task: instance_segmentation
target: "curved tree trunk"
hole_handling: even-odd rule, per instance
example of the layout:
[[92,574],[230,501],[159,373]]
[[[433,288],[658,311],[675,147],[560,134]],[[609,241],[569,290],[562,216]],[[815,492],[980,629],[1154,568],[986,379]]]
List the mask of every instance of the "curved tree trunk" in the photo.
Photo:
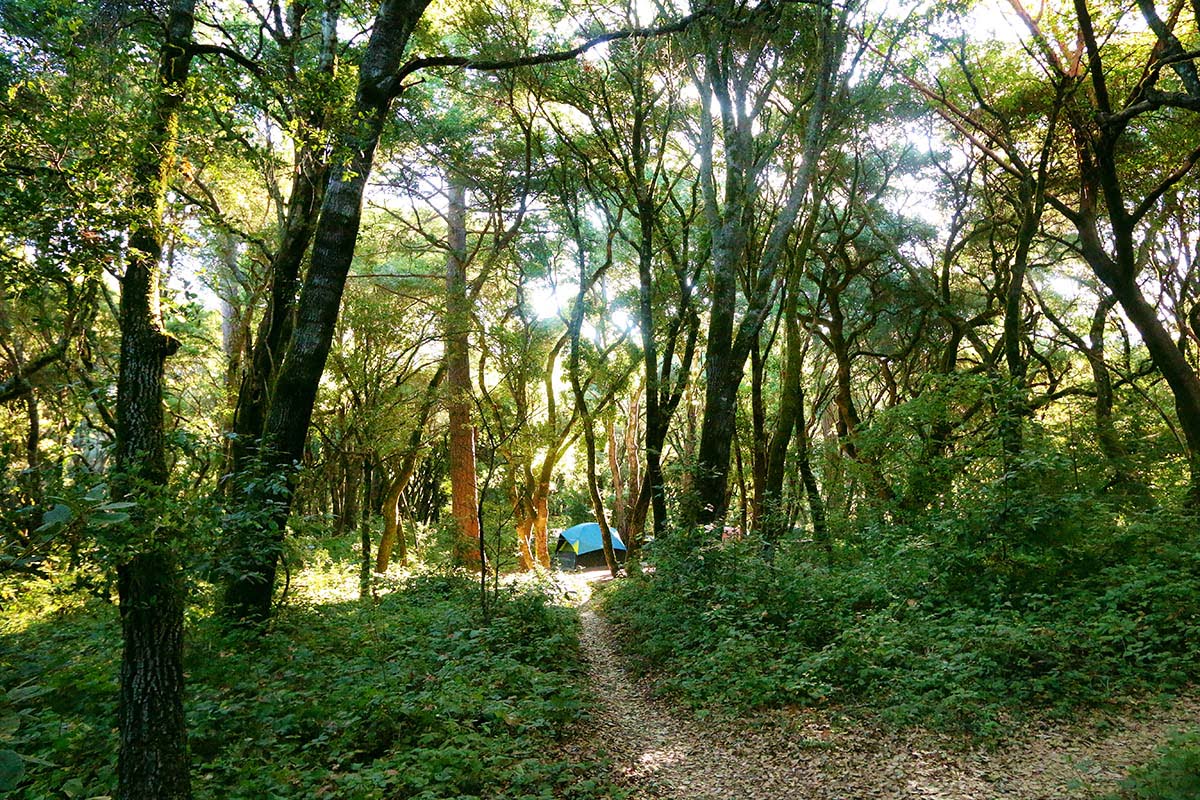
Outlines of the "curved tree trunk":
[[438,397],[437,391],[446,373],[444,363],[430,380],[415,423],[408,440],[408,448],[395,477],[388,487],[382,502],[382,511],[384,519],[384,528],[375,563],[375,572],[381,574],[386,572],[394,548],[398,545],[401,566],[407,566],[407,548],[399,510],[399,502],[416,471],[422,437],[430,415]]
[[[302,265],[315,231],[329,174],[329,164],[322,144],[316,147],[311,143],[327,130],[329,110],[323,104],[310,110],[303,120],[307,126],[294,157],[292,182],[283,229],[270,265],[267,301],[239,387],[233,420],[230,472],[235,476],[248,468],[257,456],[271,390],[290,334],[297,287]],[[334,75],[338,42],[337,34],[340,0],[326,0],[322,21],[322,44],[318,62],[318,73],[330,78]],[[235,495],[242,486],[236,476],[229,485]]]
[[232,574],[224,593],[225,614],[233,620],[254,625],[269,618],[277,569],[294,486],[296,467],[301,460],[321,375],[330,349],[346,278],[353,258],[362,213],[362,198],[373,164],[373,158],[392,99],[382,88],[396,75],[412,32],[428,4],[427,0],[384,0],[378,11],[372,33],[360,65],[358,91],[347,129],[339,135],[333,153],[343,154],[344,162],[332,168],[313,240],[312,263],[299,298],[295,322],[263,425],[263,479],[271,475],[272,481],[258,480],[248,499],[251,506],[266,510],[267,519],[249,519],[234,536]]
[[531,547],[534,518],[522,516],[516,522],[516,532],[518,544],[518,562],[520,571],[525,572],[532,571],[535,567],[535,559]]

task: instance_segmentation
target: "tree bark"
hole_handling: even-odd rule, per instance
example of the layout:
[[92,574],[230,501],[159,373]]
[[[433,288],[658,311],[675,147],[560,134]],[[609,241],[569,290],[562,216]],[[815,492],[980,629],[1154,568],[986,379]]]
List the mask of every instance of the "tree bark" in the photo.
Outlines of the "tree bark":
[[455,521],[452,561],[455,565],[478,571],[480,567],[478,500],[475,454],[475,433],[472,421],[471,380],[469,354],[469,336],[472,314],[467,292],[466,271],[466,231],[465,180],[452,173],[448,178],[450,196],[447,216],[448,246],[446,266],[446,305],[444,327],[447,386],[446,408],[449,421],[449,453],[452,513]]
[[[290,333],[301,267],[315,231],[329,174],[329,164],[322,145],[313,144],[328,127],[329,107],[321,103],[303,117],[307,127],[296,150],[287,213],[277,247],[270,264],[267,302],[239,388],[234,414],[230,471],[235,475],[251,466],[251,462],[258,454],[269,397]],[[336,68],[337,34],[340,0],[326,0],[322,23],[322,40],[317,73],[332,79]],[[230,490],[237,493],[241,487],[235,477]]]
[[340,516],[336,524],[336,531],[338,536],[348,532],[353,533],[359,520],[360,489],[362,480],[364,465],[358,453],[342,453],[340,458],[341,468],[338,482],[342,499]]
[[533,532],[535,548],[535,555],[538,562],[544,568],[549,569],[551,562],[549,549],[548,524],[548,503],[549,485],[539,485],[534,501],[536,514],[533,524]]
[[182,660],[184,591],[170,530],[158,530],[154,505],[163,502],[168,481],[162,396],[165,359],[177,349],[179,343],[163,330],[160,303],[160,263],[163,251],[167,192],[175,167],[180,117],[190,65],[195,0],[174,0],[170,7],[160,59],[159,82],[150,131],[137,154],[133,203],[136,222],[129,235],[129,255],[121,285],[121,342],[117,398],[115,467],[110,486],[114,500],[137,502],[131,512],[129,552],[117,566],[123,644],[118,709],[119,744],[117,797],[121,800],[186,800],[191,794],[183,701],[184,683]]
[[[763,353],[761,345],[757,340],[751,350],[751,415],[753,435],[752,440],[752,474],[753,496],[749,525],[757,531],[764,511],[768,465],[768,454],[769,444],[766,432],[766,411],[763,393],[765,362],[769,353]],[[781,395],[781,401],[785,398]]]
[[[783,498],[783,489],[786,466],[786,458],[791,438],[798,422],[803,420],[803,343],[798,311],[798,280],[790,280],[783,302],[785,329],[785,362],[780,379],[781,388],[778,411],[773,430],[766,446],[761,510],[759,524],[769,556],[773,552],[788,523]],[[814,513],[814,529],[819,515]],[[801,430],[800,439],[805,439],[805,433]]]
[[622,474],[622,467],[617,445],[616,422],[615,416],[609,418],[605,424],[605,429],[607,444],[607,459],[612,482],[613,498],[613,523],[618,531],[627,530],[625,486],[627,477]]
[[[270,267],[270,282],[266,308],[260,321],[247,367],[242,376],[234,413],[232,457],[230,471],[236,474],[251,467],[251,461],[257,456],[270,393],[290,332],[301,265],[316,227],[327,173],[326,166],[310,148],[302,147],[296,156],[296,166],[283,233]],[[239,487],[236,478],[230,487]]]
[[516,532],[518,543],[518,564],[520,571],[525,572],[532,571],[535,567],[535,558],[531,546],[531,541],[533,533],[533,517],[521,516],[516,521]]

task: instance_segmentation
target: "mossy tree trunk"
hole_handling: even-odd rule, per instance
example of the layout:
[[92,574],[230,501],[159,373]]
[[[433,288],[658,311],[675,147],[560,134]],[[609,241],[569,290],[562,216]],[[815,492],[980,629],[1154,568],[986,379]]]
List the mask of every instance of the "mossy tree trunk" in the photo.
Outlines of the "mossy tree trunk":
[[270,616],[275,580],[295,482],[295,471],[301,460],[318,389],[331,344],[347,276],[353,259],[362,213],[362,199],[373,165],[374,155],[395,94],[394,79],[398,73],[411,34],[428,4],[428,0],[383,0],[360,65],[356,99],[346,127],[338,134],[333,152],[341,159],[331,169],[313,239],[312,261],[296,307],[295,321],[263,424],[261,472],[247,496],[248,506],[266,511],[250,517],[234,531],[232,569],[224,594],[225,615],[239,624],[260,624]]
[[130,513],[129,538],[117,570],[123,644],[118,709],[118,800],[182,800],[191,796],[183,701],[184,681],[182,662],[184,592],[175,548],[177,531],[159,529],[155,506],[164,502],[169,477],[165,449],[163,398],[164,363],[179,345],[163,328],[160,304],[160,265],[166,236],[164,222],[168,188],[175,169],[180,117],[190,65],[196,0],[175,0],[170,6],[158,69],[159,83],[148,134],[138,150],[132,206],[135,222],[129,236],[129,254],[121,284],[121,345],[117,396],[115,466],[110,486],[114,501],[137,503]]

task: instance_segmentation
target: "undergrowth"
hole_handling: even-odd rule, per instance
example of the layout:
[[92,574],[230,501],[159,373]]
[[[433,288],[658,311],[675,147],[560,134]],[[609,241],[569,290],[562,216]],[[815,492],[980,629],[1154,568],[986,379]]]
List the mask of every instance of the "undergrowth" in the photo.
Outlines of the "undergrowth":
[[896,725],[916,724],[988,738],[1004,734],[1010,721],[1030,711],[1052,714],[1173,692],[1200,675],[1200,556],[1189,534],[1174,535],[1160,521],[1109,530],[1103,538],[980,558],[974,551],[929,541],[909,530],[894,530],[861,547],[843,547],[829,555],[811,550],[784,552],[770,564],[756,542],[698,544],[700,535],[681,533],[655,544],[654,572],[622,582],[605,598],[608,617],[624,628],[624,645],[638,668],[653,675],[660,689],[695,707],[737,713],[751,709],[787,706],[823,706],[873,715]]
[[[466,579],[435,575],[413,577],[375,602],[331,601],[333,576],[353,567],[324,560],[315,574],[298,576],[298,590],[266,636],[224,634],[216,620],[193,611],[189,620],[185,663],[194,792],[197,800],[269,800],[273,798],[422,798],[595,798],[615,796],[596,764],[574,764],[556,754],[557,744],[585,709],[575,611],[552,605],[538,586],[502,588],[486,623],[478,610],[477,585]],[[42,600],[27,593],[0,633],[0,737],[0,749],[20,753],[24,774],[12,797],[26,800],[112,796],[115,788],[115,711],[119,634],[116,610],[109,602],[55,584],[41,587]]]
[[1118,792],[1108,796],[1105,800],[1193,800],[1200,796],[1200,729],[1177,734],[1159,749],[1158,757],[1149,763],[1132,771],[1122,782]]

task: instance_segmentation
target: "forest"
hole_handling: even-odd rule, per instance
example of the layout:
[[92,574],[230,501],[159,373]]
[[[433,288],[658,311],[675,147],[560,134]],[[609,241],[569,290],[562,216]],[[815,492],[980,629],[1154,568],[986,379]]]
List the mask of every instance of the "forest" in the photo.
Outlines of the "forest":
[[[1200,160],[1200,1],[1158,0],[0,0],[0,796],[27,800],[681,798],[877,798],[1183,800],[1200,798]],[[594,570],[584,572],[579,523],[589,523]]]

